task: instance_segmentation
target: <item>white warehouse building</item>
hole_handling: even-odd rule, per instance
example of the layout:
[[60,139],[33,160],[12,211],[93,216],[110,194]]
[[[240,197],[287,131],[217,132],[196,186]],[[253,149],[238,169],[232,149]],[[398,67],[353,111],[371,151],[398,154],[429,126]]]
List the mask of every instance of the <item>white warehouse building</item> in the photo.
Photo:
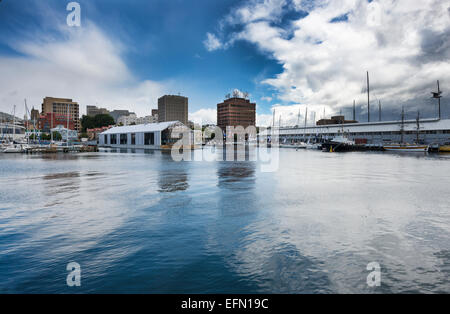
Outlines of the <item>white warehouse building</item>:
[[157,149],[162,149],[173,144],[179,140],[179,138],[172,138],[172,130],[176,128],[180,131],[184,130],[188,130],[185,125],[178,121],[173,121],[169,122],[166,122],[116,127],[109,129],[99,135],[99,147],[126,148]]

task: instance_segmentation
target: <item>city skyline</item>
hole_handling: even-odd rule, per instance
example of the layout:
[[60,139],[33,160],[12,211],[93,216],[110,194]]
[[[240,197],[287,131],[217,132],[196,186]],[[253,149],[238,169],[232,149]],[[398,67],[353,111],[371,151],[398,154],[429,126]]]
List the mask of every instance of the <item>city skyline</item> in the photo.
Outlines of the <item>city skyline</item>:
[[320,119],[325,108],[327,117],[342,112],[350,118],[352,103],[356,99],[358,117],[366,115],[365,72],[370,72],[373,109],[376,118],[378,101],[383,104],[383,117],[389,119],[398,118],[403,104],[411,112],[421,111],[424,117],[435,116],[436,106],[430,94],[439,78],[443,92],[442,107],[444,117],[450,113],[447,93],[450,80],[449,46],[450,23],[448,5],[443,1],[424,1],[408,6],[402,1],[395,3],[384,1],[298,1],[294,0],[246,1],[229,0],[217,2],[205,1],[186,2],[157,0],[146,2],[134,0],[125,4],[118,1],[78,1],[81,7],[81,27],[66,26],[66,1],[26,1],[2,1],[0,5],[0,64],[3,74],[0,78],[0,110],[9,113],[13,105],[17,106],[17,116],[23,116],[23,99],[27,99],[29,107],[37,107],[44,96],[66,97],[78,100],[84,114],[86,105],[130,110],[143,117],[157,107],[157,99],[164,94],[180,94],[190,98],[189,121],[215,122],[217,104],[225,99],[224,95],[236,88],[249,92],[251,100],[257,104],[257,125],[271,125],[274,107],[286,124],[296,124],[299,110],[302,116],[307,106]]

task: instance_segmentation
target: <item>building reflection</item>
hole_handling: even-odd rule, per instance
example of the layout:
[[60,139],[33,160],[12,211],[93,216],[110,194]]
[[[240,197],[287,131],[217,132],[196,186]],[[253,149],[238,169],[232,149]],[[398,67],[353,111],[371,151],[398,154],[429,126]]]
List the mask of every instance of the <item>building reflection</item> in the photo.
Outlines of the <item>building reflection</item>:
[[79,196],[81,181],[81,175],[79,171],[69,172],[57,173],[49,174],[42,177],[44,184],[45,189],[44,192],[46,196],[46,202],[45,207],[50,207],[61,204],[69,199],[76,198]]
[[183,169],[171,169],[169,170],[162,170],[159,172],[158,181],[159,190],[157,191],[164,193],[168,193],[187,190],[189,188],[188,177],[187,172]]
[[248,190],[254,188],[255,180],[255,169],[256,167],[255,162],[244,161],[242,162],[220,162],[217,171],[218,182],[218,186],[233,190],[236,189],[240,190],[243,189]]

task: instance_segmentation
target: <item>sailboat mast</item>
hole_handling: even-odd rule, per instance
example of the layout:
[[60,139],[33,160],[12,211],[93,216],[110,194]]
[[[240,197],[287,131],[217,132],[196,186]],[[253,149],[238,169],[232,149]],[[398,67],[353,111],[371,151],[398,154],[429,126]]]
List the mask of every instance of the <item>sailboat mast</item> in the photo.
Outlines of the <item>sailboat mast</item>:
[[441,93],[440,91],[439,80],[437,81],[438,93],[439,97],[438,98],[438,105],[439,115],[439,119],[441,119],[441,108],[440,97],[441,99],[440,95]]
[[382,119],[381,116],[381,101],[379,101],[379,121],[380,123]]
[[402,118],[401,123],[401,143],[405,142],[404,141],[404,117],[405,119],[404,114],[404,107],[402,107],[402,116],[401,120]]
[[14,143],[15,136],[15,132],[16,134],[15,129],[15,115],[16,105],[14,105],[13,118],[13,135],[12,137]]
[[420,127],[420,111],[418,111],[417,116],[416,123],[417,121],[417,133],[416,142],[418,145],[419,141]]
[[369,73],[367,70],[367,91],[368,107],[368,122],[370,122],[370,90],[369,77]]
[[307,120],[308,112],[308,108],[306,107],[305,117],[304,128],[304,139],[306,139],[306,132]]

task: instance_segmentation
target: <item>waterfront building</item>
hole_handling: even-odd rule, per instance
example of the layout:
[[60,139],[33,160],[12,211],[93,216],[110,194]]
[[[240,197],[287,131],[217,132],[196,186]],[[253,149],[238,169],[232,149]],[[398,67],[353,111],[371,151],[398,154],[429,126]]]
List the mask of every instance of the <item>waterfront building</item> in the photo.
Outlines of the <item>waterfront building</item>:
[[6,142],[11,141],[15,141],[22,140],[25,138],[25,134],[26,132],[25,127],[19,125],[15,125],[12,123],[4,123],[0,122],[0,140],[1,142],[6,141]]
[[171,121],[169,122],[165,122],[148,124],[134,125],[118,127],[114,127],[104,132],[99,135],[99,146],[103,147],[124,148],[162,149],[166,146],[169,146],[175,143],[179,139],[170,137],[173,129],[177,128],[180,130],[186,130],[187,128],[184,124],[178,121]]
[[342,124],[326,125],[320,125],[304,127],[283,127],[279,129],[280,142],[287,141],[324,140],[331,139],[344,133],[349,139],[361,144],[369,144],[378,145],[387,144],[393,142],[400,142],[402,131],[406,142],[412,143],[416,142],[418,137],[420,142],[427,144],[442,144],[446,142],[450,142],[450,119],[422,119],[417,122],[417,120],[405,120],[402,127],[402,121],[390,121]]
[[158,115],[158,110],[156,109],[152,109],[151,114],[152,116],[157,117]]
[[78,131],[81,129],[81,125],[79,117],[79,103],[72,101],[72,99],[45,97],[42,104],[42,115],[46,116],[47,114],[66,115],[66,121],[69,114],[69,120],[73,119],[74,123],[73,125],[73,129]]
[[345,120],[345,116],[340,115],[338,116],[334,116],[330,118],[332,119],[322,119],[318,121],[317,120],[317,125],[330,125],[343,124],[358,123],[358,121],[354,120]]
[[87,111],[87,116],[94,117],[97,115],[102,114],[110,114],[110,113],[107,109],[103,108],[99,108],[96,106],[88,106],[86,107]]
[[67,114],[46,113],[48,114],[43,115],[42,114],[37,122],[37,128],[42,131],[47,133],[50,132],[50,129],[59,125],[62,125],[72,130],[76,130],[76,120],[71,117],[68,118]]
[[116,124],[120,123],[118,121],[118,119],[122,116],[128,116],[136,113],[132,112],[128,111],[130,110],[114,110],[109,113],[113,118]]
[[171,95],[166,95],[159,98],[158,101],[158,121],[160,122],[175,121],[179,121],[185,125],[187,125],[188,121],[188,98],[183,96]]
[[245,128],[249,126],[255,126],[256,118],[256,103],[251,103],[249,99],[237,97],[233,97],[227,99],[222,103],[217,104],[217,125],[225,132],[227,126],[241,126]]
[[51,133],[56,132],[58,132],[61,136],[63,141],[64,140],[77,140],[78,138],[78,132],[75,130],[65,128],[63,125],[57,125],[56,127],[51,129]]

